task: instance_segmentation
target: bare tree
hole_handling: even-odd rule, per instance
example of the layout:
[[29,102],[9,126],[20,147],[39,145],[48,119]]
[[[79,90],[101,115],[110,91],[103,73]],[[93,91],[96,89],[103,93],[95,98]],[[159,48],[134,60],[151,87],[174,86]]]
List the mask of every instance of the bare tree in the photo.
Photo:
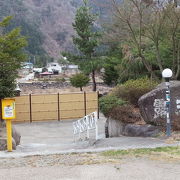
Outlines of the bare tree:
[[[131,45],[135,47],[137,50],[137,54],[140,58],[148,72],[152,75],[153,78],[157,79],[157,77],[155,73],[153,72],[151,64],[146,59],[143,53],[144,44],[143,40],[145,25],[144,21],[145,21],[146,14],[150,4],[147,4],[146,2],[139,0],[127,0],[122,3],[124,4],[118,5],[118,4],[116,0],[112,0],[112,4],[114,8],[114,16],[116,17],[116,21],[119,21],[119,25],[124,28],[122,29],[121,30],[122,40],[124,37],[124,40],[129,41]],[[125,32],[122,31],[125,30]],[[126,37],[125,35],[126,33]]]
[[164,43],[165,39],[170,45],[169,49],[170,48],[173,54],[172,59],[172,63],[169,59],[169,64],[173,65],[171,66],[174,73],[174,79],[178,78],[180,74],[180,34],[180,12],[179,8],[177,8],[175,3],[169,2],[169,4],[166,0],[162,1],[140,0],[124,0],[122,4],[118,4],[116,0],[112,0],[112,6],[114,10],[114,17],[111,29],[110,29],[112,33],[108,36],[113,39],[119,41],[124,44],[128,44],[133,49],[137,49],[137,55],[141,60],[147,70],[152,76],[152,77],[157,78],[157,76],[153,70],[151,62],[146,59],[144,52],[149,43],[153,44],[154,49],[155,61],[158,68],[162,72],[165,67],[165,64],[167,64],[161,56],[161,50],[160,46]]
[[172,58],[173,60],[172,65],[172,69],[174,73],[174,78],[177,79],[179,77],[180,73],[180,9],[176,7],[176,4],[169,4],[165,10],[164,11],[165,15],[166,13],[166,32],[168,39],[171,44],[172,48],[172,52],[173,56]]

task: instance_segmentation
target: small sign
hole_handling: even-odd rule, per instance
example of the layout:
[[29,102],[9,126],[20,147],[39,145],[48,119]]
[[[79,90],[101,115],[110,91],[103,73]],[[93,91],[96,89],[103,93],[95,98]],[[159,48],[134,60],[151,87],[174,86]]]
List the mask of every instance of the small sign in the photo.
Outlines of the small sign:
[[2,102],[2,113],[3,119],[15,119],[15,100],[13,99],[3,99]]
[[5,107],[4,108],[4,116],[5,118],[9,118],[14,116],[13,113],[13,108],[11,106],[7,106]]

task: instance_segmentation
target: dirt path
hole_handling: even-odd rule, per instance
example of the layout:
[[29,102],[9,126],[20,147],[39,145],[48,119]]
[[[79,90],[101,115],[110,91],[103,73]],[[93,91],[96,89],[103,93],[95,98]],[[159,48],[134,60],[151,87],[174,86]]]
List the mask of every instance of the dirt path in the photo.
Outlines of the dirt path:
[[144,157],[133,157],[111,158],[103,156],[99,153],[93,154],[89,154],[79,154],[59,155],[39,156],[35,156],[20,158],[4,159],[0,159],[0,179],[3,180],[92,180],[132,180],[180,180],[180,161],[176,160],[170,161],[167,159],[162,158],[160,159],[156,159]]

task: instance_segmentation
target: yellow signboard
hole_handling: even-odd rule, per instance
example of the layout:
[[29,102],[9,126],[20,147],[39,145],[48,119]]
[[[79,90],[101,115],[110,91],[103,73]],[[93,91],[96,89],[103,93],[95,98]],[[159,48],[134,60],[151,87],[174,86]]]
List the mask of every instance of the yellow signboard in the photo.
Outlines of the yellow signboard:
[[2,99],[2,118],[6,120],[9,119],[15,119],[15,99]]

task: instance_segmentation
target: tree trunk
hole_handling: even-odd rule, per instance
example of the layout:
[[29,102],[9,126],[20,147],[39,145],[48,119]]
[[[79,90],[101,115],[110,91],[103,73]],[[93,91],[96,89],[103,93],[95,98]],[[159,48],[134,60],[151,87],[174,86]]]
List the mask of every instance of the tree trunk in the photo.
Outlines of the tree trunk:
[[96,91],[96,84],[95,75],[95,71],[93,69],[92,73],[92,77],[93,85],[93,91]]
[[[174,32],[172,36],[173,50],[173,58],[172,71],[175,72],[176,66],[177,65],[176,62],[176,57],[177,59],[176,52],[176,39],[175,34]],[[173,75],[174,77],[174,74]]]
[[2,100],[0,98],[0,122],[2,122],[3,121],[2,116]]
[[155,46],[156,48],[155,47],[156,51],[156,57],[159,68],[162,74],[163,68],[161,58],[160,56],[159,45],[157,42]]
[[80,91],[83,91],[82,87],[80,87]]
[[175,74],[176,79],[178,79],[180,72],[180,41],[178,42],[177,55],[177,67],[176,76]]
[[178,1],[176,0],[174,0],[174,4],[176,8],[178,5]]
[[158,80],[158,78],[153,71],[151,66],[146,60],[144,56],[140,55],[139,55],[144,65],[147,70],[151,75],[152,78],[156,80]]

